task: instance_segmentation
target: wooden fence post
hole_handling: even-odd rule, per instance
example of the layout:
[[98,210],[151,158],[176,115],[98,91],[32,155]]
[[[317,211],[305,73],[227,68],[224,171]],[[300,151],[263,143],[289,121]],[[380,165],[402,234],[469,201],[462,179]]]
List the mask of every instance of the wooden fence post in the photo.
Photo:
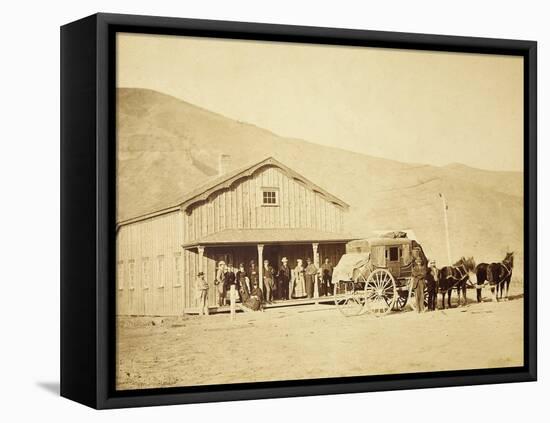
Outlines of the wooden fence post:
[[230,314],[231,320],[235,320],[236,310],[236,292],[235,285],[233,284],[231,285],[230,286]]

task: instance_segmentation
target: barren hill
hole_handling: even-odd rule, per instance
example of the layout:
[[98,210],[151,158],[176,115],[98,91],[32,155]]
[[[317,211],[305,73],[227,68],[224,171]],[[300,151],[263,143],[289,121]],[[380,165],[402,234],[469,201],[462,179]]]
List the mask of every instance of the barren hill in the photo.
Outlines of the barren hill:
[[273,156],[350,204],[350,212],[346,219],[347,232],[360,237],[369,235],[372,230],[383,229],[412,228],[430,256],[442,263],[446,262],[446,254],[441,200],[438,194],[442,192],[447,196],[451,244],[453,259],[463,255],[473,255],[477,261],[501,260],[507,247],[517,252],[520,266],[523,258],[523,174],[516,172],[493,172],[455,164],[442,167],[397,162],[324,146],[301,140],[284,138],[250,124],[238,122],[161,93],[145,89],[123,88],[118,90],[118,201],[117,220],[122,220],[176,204],[183,195],[217,174],[217,162],[220,154],[230,154],[232,168]]

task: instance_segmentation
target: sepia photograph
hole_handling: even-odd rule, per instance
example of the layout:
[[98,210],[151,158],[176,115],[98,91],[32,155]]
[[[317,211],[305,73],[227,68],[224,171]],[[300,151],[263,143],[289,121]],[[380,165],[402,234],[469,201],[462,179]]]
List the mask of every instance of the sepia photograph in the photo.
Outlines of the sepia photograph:
[[144,389],[523,367],[524,361],[524,60],[523,56],[246,40],[117,32],[116,37],[116,287],[116,339],[115,388],[120,391]]

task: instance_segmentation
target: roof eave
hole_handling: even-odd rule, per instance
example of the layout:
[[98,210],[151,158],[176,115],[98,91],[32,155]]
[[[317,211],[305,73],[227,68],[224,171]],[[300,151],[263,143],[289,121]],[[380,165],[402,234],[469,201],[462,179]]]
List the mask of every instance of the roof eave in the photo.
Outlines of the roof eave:
[[215,183],[211,186],[203,187],[201,191],[182,201],[179,205],[182,211],[187,211],[190,206],[198,202],[205,201],[213,194],[217,191],[224,189],[229,189],[233,183],[242,178],[251,176],[256,171],[262,167],[269,165],[278,167],[295,178],[307,184],[309,188],[320,193],[333,203],[338,205],[348,212],[350,206],[348,204],[314,183],[305,177],[299,174],[273,157],[269,157],[237,171],[229,174],[227,178]]
[[292,244],[296,245],[314,243],[330,244],[333,243],[346,243],[357,238],[349,237],[351,238],[347,238],[328,240],[308,239],[300,240],[278,241],[261,240],[255,241],[241,241],[243,242],[235,241],[195,241],[181,245],[182,248],[188,250],[200,247],[217,246],[221,246],[226,247],[235,246],[256,245],[260,244],[264,245],[281,244],[287,245]]
[[117,231],[121,227],[126,225],[153,218],[166,214],[176,212],[180,210],[180,206],[171,206],[173,207],[164,208],[160,210],[130,218],[117,222],[116,227]]

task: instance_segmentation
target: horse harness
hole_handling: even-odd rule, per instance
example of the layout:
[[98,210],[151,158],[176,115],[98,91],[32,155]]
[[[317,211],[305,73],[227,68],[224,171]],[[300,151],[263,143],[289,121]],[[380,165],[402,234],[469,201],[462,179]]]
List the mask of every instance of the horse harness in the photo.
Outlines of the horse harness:
[[[509,268],[504,260],[500,263],[506,270],[506,275],[502,277],[500,281],[495,283],[495,286],[498,286],[505,281],[508,276],[512,273],[512,268]],[[475,284],[476,289],[481,289],[489,284],[490,284],[490,282],[486,280],[483,284]],[[473,283],[472,286],[474,286]]]
[[507,266],[507,263],[503,260],[500,264],[505,268],[507,273],[499,280],[500,281],[494,284],[497,286],[498,286],[504,282],[509,275],[511,275],[512,271],[512,268]]
[[467,277],[468,277],[468,280],[471,284],[471,282],[468,276],[468,271],[466,269],[464,264],[459,265],[461,266],[449,266],[450,268],[455,269],[457,270],[460,276],[459,278],[454,277],[454,275],[448,276],[447,277],[447,278],[455,280],[455,281],[452,286],[446,289],[445,293],[447,293],[456,287],[457,284],[461,282]]

